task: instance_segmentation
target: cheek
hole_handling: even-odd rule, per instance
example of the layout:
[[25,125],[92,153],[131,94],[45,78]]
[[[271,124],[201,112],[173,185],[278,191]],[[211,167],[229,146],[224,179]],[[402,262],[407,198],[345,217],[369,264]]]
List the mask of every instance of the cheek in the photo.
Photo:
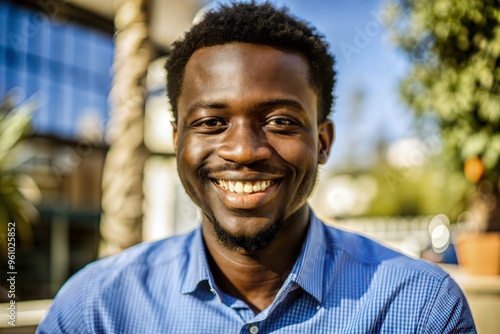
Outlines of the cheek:
[[302,172],[306,169],[309,169],[317,164],[318,154],[317,145],[317,141],[314,140],[312,136],[301,135],[296,138],[275,138],[269,141],[271,145],[279,156],[288,163],[300,169],[298,173]]
[[207,146],[205,142],[201,140],[198,140],[192,136],[188,136],[184,137],[180,137],[178,143],[177,153],[178,159],[184,166],[179,167],[183,169],[183,172],[194,172],[198,168],[205,158],[207,154]]
[[201,187],[200,181],[198,175],[198,171],[205,159],[206,155],[206,146],[195,140],[180,137],[178,142],[177,157],[177,167],[179,176],[184,187],[189,195],[194,199],[193,196],[199,196],[200,192],[198,187]]

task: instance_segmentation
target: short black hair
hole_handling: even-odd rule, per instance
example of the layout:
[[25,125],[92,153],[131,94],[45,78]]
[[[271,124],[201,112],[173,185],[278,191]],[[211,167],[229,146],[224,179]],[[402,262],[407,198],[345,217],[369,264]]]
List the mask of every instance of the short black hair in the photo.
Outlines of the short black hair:
[[333,88],[335,81],[334,60],[328,51],[328,45],[323,36],[313,27],[303,21],[291,16],[286,8],[277,9],[268,3],[258,5],[253,1],[249,3],[233,3],[229,5],[221,5],[219,9],[207,12],[201,22],[193,26],[183,39],[174,42],[172,51],[166,63],[167,77],[167,91],[175,121],[177,121],[178,108],[178,99],[181,93],[183,79],[185,67],[192,54],[200,48],[236,42],[265,45],[284,50],[297,51],[305,55],[309,63],[311,84],[318,94],[318,122],[324,121],[332,111],[333,97]]

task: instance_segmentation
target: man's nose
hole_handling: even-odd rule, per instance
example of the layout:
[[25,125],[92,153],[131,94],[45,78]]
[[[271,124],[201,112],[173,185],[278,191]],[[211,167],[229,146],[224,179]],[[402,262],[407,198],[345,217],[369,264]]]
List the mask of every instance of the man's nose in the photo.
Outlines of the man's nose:
[[272,155],[272,149],[270,146],[265,133],[260,126],[252,126],[244,123],[242,124],[232,124],[226,131],[223,141],[218,150],[218,155],[225,160],[241,164],[248,164],[259,161],[270,159]]

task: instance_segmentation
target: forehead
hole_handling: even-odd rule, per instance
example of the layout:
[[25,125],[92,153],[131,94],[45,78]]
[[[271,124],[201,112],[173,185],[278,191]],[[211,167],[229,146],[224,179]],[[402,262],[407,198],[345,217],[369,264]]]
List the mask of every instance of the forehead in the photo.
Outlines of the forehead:
[[298,98],[310,98],[310,94],[316,95],[310,83],[309,76],[309,65],[306,57],[299,52],[282,50],[267,46],[245,43],[230,43],[228,44],[206,47],[197,50],[191,57],[186,65],[179,104],[179,111],[191,102],[206,97],[213,99],[226,99],[237,98],[241,100],[247,98],[282,98],[294,96]]
[[205,65],[213,66],[218,64],[222,67],[233,67],[239,64],[246,64],[250,66],[255,66],[263,68],[281,67],[287,69],[300,65],[298,69],[304,72],[304,74],[308,74],[309,68],[306,57],[301,53],[297,51],[291,51],[280,49],[265,45],[234,42],[225,44],[201,48],[195,51],[188,61],[186,66],[186,70]]

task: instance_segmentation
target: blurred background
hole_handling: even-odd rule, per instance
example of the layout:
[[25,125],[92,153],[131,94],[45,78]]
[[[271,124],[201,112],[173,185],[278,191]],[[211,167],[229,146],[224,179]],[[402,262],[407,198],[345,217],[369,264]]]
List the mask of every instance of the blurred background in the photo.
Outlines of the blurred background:
[[[0,328],[13,333],[31,333],[60,286],[76,271],[100,257],[110,255],[145,240],[153,240],[192,230],[199,224],[200,215],[183,190],[177,175],[172,143],[171,115],[166,95],[164,64],[172,42],[188,30],[197,13],[230,1],[186,0],[16,0],[1,0],[0,5],[0,213],[1,273]],[[331,224],[368,235],[411,256],[436,262],[451,273],[467,294],[480,333],[499,333],[500,325],[500,0],[399,0],[387,1],[337,0],[272,1],[313,24],[324,34],[336,59],[337,81],[332,118],[336,125],[336,141],[329,161],[322,169],[311,203],[317,214]],[[15,250],[17,327],[9,326],[4,313],[10,300],[8,279],[8,222],[15,222]]]

